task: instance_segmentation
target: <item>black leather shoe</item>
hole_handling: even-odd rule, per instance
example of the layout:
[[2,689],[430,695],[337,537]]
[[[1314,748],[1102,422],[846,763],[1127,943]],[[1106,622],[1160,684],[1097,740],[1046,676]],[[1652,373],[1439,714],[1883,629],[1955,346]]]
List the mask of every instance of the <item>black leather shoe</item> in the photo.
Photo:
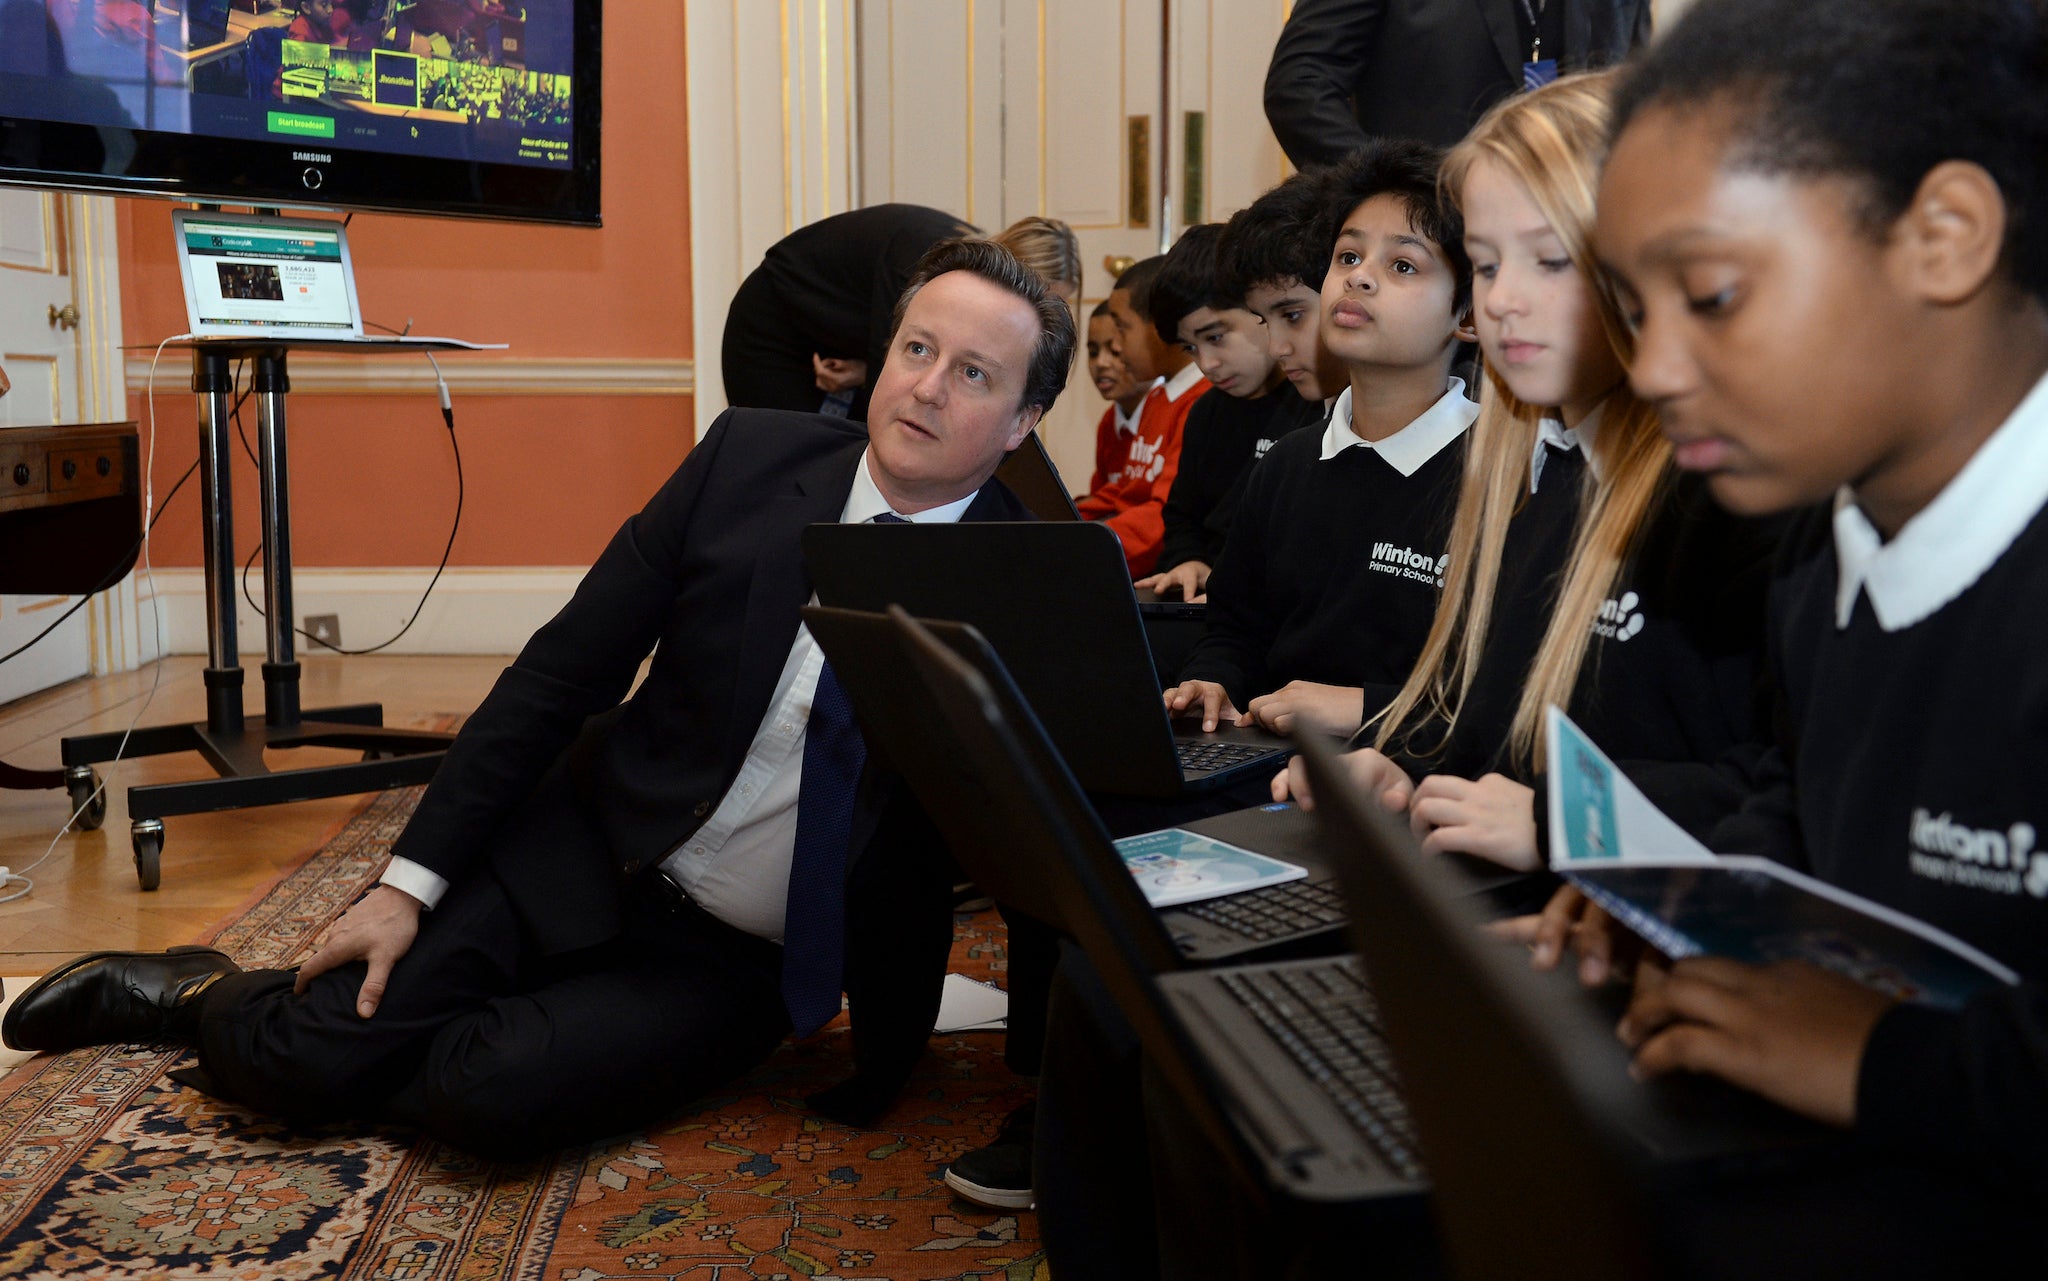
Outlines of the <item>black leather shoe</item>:
[[0,1024],[0,1041],[15,1050],[61,1052],[87,1045],[146,1042],[191,1033],[193,1020],[189,1008],[193,998],[215,978],[241,969],[225,954],[213,948],[190,946],[163,952],[98,952],[78,958],[39,979],[17,998]]

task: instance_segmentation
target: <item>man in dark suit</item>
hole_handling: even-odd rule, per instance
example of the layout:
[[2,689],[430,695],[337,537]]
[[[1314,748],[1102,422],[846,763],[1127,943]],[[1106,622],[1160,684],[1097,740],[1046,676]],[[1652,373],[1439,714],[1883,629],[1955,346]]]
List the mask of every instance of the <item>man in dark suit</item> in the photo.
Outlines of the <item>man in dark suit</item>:
[[1298,167],[1337,161],[1375,137],[1411,138],[1447,147],[1459,140],[1491,105],[1523,87],[1526,64],[1554,60],[1561,71],[1583,70],[1619,61],[1650,36],[1651,0],[1299,0],[1281,33],[1268,68],[1264,97],[1267,118],[1287,155]]
[[[730,410],[605,550],[565,609],[534,636],[463,729],[395,849],[391,867],[297,972],[242,971],[212,949],[96,954],[56,970],[20,997],[0,1030],[15,1048],[44,1049],[177,1035],[197,1046],[202,1088],[298,1120],[375,1115],[408,1121],[483,1155],[516,1156],[618,1132],[662,1115],[764,1058],[788,1032],[811,1033],[849,1001],[857,1072],[811,1101],[830,1116],[865,1121],[900,1090],[934,1022],[950,933],[950,868],[927,821],[895,781],[870,768],[843,696],[798,615],[812,593],[798,548],[801,529],[818,521],[1029,519],[1022,505],[992,475],[1065,385],[1075,339],[1071,311],[998,245],[968,240],[935,247],[905,291],[866,427],[810,414]],[[645,681],[626,695],[651,650]]]

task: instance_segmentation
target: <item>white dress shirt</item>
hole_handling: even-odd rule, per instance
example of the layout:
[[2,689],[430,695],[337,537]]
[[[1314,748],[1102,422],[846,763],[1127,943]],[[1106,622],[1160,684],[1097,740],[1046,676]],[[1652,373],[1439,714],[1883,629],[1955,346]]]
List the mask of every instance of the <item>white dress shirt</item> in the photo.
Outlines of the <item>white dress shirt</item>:
[[1887,632],[1899,631],[1927,618],[1972,586],[2002,555],[2048,502],[2048,378],[2041,380],[1932,501],[1906,523],[1889,542],[1883,541],[1846,486],[1837,494],[1833,525],[1838,562],[1837,625],[1847,628],[1859,593],[1868,595],[1880,627]]
[[[824,655],[801,623],[769,704],[736,777],[707,822],[662,860],[661,867],[697,905],[734,927],[776,943],[782,941],[789,872],[793,851],[806,729]],[[419,864],[395,857],[381,880],[433,907],[447,890],[447,881]],[[840,518],[841,523],[864,523],[892,510],[872,479],[864,452]],[[904,517],[915,523],[955,523],[973,502],[975,493],[955,502]]]

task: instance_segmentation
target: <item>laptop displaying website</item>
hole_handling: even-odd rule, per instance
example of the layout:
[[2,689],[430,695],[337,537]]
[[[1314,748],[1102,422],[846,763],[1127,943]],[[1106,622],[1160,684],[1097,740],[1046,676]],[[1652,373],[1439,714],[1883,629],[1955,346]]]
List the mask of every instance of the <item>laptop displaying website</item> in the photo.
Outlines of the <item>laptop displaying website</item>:
[[257,341],[328,342],[474,348],[487,346],[443,337],[365,336],[345,225],[331,220],[181,210],[174,214],[174,233],[192,337]]

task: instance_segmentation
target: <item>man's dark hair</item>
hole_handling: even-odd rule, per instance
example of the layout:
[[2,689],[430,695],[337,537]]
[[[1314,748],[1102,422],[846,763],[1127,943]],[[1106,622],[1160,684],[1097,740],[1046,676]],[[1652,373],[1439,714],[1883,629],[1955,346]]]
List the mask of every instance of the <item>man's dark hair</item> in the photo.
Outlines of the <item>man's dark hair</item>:
[[1297,172],[1230,217],[1224,228],[1218,250],[1218,289],[1227,305],[1241,307],[1251,289],[1264,285],[1285,286],[1298,282],[1319,292],[1328,267],[1331,246],[1317,243],[1318,221],[1322,206],[1321,185],[1327,170],[1320,167]]
[[1218,246],[1224,229],[1222,224],[1209,223],[1189,227],[1164,257],[1158,275],[1153,282],[1147,315],[1155,329],[1168,344],[1179,344],[1178,328],[1189,314],[1201,308],[1228,309],[1240,305],[1226,296],[1218,284]]
[[990,240],[967,238],[939,242],[922,257],[894,309],[891,337],[899,330],[911,299],[931,280],[953,271],[966,271],[999,286],[1032,305],[1039,319],[1039,335],[1027,368],[1021,404],[1048,412],[1067,383],[1076,347],[1076,324],[1071,307],[1051,292],[1043,278],[1019,262],[1008,250]]
[[1470,305],[1472,277],[1470,263],[1462,242],[1463,222],[1457,208],[1442,192],[1437,179],[1444,153],[1440,148],[1418,141],[1399,139],[1370,142],[1328,168],[1321,181],[1322,211],[1317,234],[1326,268],[1347,218],[1356,208],[1378,195],[1396,196],[1406,208],[1410,228],[1437,247],[1454,276],[1454,311],[1462,315]]
[[1620,88],[1612,129],[1617,139],[1634,117],[1651,108],[1720,111],[1731,134],[1724,163],[1737,170],[1808,177],[1841,176],[1862,184],[1867,195],[1857,216],[1867,232],[1880,238],[1906,210],[1927,172],[1946,160],[1979,164],[1997,182],[2006,204],[2005,269],[2018,288],[2048,302],[2048,230],[2030,222],[2048,208],[2048,78],[2040,0],[1709,0],[1694,7],[1648,51]]

